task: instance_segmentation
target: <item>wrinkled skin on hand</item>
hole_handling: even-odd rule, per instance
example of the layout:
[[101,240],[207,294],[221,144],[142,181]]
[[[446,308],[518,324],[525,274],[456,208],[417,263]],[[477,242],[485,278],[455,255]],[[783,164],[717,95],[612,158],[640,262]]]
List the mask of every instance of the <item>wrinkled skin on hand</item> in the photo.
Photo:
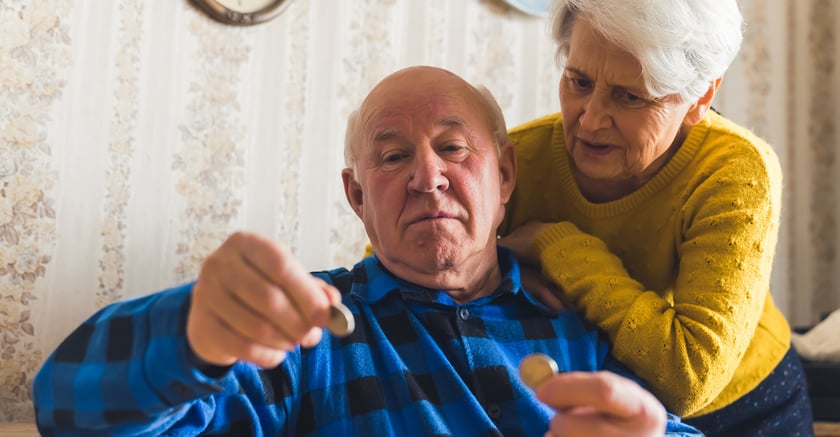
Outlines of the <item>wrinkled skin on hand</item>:
[[194,288],[187,323],[187,338],[189,345],[198,358],[211,365],[224,366],[231,365],[240,359],[267,368],[274,367],[284,360],[287,352],[300,345],[305,347],[317,344],[322,336],[322,329],[328,321],[330,305],[341,301],[340,294],[335,288],[312,276],[299,262],[287,248],[254,234],[240,232],[234,234],[205,260]]
[[662,436],[665,430],[667,417],[664,407],[652,394],[634,382],[611,372],[566,372],[557,374],[536,387],[536,395],[541,401],[555,409],[557,413],[551,421],[545,437],[606,436],[637,437]]
[[521,279],[523,288],[549,307],[557,311],[573,309],[571,303],[565,300],[560,289],[542,274],[538,257],[533,248],[533,243],[538,233],[551,224],[541,222],[529,222],[498,241],[499,245],[509,248],[514,252],[521,263]]

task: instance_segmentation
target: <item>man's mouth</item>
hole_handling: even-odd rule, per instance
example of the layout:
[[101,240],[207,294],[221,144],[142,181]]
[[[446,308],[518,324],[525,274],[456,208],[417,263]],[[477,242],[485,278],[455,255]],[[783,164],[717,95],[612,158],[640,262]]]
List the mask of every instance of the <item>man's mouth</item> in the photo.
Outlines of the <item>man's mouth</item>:
[[410,221],[409,224],[415,224],[423,222],[430,221],[449,219],[453,219],[454,217],[448,214],[440,212],[441,213],[435,213],[423,215],[416,218]]

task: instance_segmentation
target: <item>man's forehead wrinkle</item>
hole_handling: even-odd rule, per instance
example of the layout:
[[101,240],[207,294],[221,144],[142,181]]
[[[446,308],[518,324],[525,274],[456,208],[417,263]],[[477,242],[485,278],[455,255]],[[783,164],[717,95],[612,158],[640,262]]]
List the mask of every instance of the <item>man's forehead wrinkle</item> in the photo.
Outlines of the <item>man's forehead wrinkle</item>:
[[374,132],[372,138],[374,142],[379,142],[388,140],[399,136],[399,132],[397,129],[390,128],[384,129]]
[[[402,133],[399,129],[391,127],[384,128],[373,131],[372,136],[372,142],[380,142],[389,140],[395,138],[400,137]],[[446,116],[437,121],[435,125],[444,129],[453,127],[466,128],[466,123],[462,118],[455,116]]]
[[465,127],[466,123],[464,119],[460,117],[456,116],[448,116],[441,119],[437,124],[441,126],[447,127],[458,126]]
[[464,90],[455,87],[444,89],[433,89],[425,93],[426,86],[418,86],[406,92],[405,86],[396,86],[402,93],[395,91],[393,82],[375,90],[363,103],[359,116],[363,135],[371,143],[384,142],[409,134],[403,131],[407,126],[400,123],[406,119],[411,123],[416,123],[418,114],[441,114],[439,119],[434,122],[436,126],[445,129],[455,127],[470,129],[462,111],[474,109],[475,102],[471,101],[469,93],[465,95]]

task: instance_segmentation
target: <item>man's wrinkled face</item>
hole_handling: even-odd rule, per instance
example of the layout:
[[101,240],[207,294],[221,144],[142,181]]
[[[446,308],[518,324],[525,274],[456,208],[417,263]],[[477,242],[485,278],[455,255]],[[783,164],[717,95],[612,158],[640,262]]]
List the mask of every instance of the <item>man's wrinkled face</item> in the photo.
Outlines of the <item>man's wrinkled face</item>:
[[[481,105],[475,90],[456,76],[438,69],[419,68],[400,71],[381,82],[367,98],[358,115],[357,139],[355,143],[356,180],[352,182],[352,171],[344,170],[345,188],[351,204],[364,223],[374,250],[385,265],[395,273],[407,279],[414,273],[425,275],[461,266],[490,253],[495,263],[495,231],[502,218],[513,184],[509,179],[513,164],[502,163],[489,124],[488,112]],[[512,153],[505,145],[502,161],[513,160]]]

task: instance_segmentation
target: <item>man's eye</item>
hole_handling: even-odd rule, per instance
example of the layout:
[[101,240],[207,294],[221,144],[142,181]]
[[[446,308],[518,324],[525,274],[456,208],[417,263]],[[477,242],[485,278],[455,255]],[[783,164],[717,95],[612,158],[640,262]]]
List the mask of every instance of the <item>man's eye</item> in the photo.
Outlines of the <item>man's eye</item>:
[[454,152],[458,152],[464,149],[464,147],[460,145],[456,144],[448,144],[441,147],[441,150],[444,152],[450,153]]
[[468,155],[470,149],[463,144],[457,143],[451,143],[440,146],[438,149],[438,153],[444,158],[451,161],[455,162],[459,162],[465,159]]
[[386,154],[383,158],[383,162],[388,163],[394,163],[399,161],[405,158],[405,154],[399,153],[388,153],[390,154]]

